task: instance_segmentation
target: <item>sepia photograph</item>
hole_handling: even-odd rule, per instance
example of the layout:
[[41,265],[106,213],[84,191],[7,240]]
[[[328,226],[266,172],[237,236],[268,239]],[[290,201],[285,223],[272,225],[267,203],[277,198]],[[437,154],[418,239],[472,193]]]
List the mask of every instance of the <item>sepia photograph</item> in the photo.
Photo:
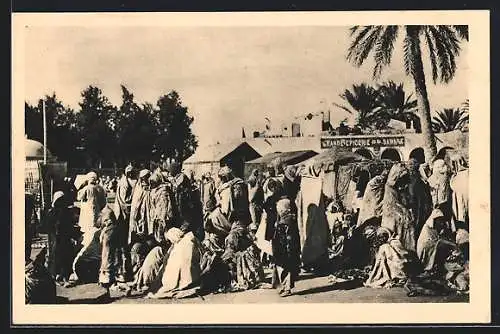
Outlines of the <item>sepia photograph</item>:
[[[349,323],[372,322],[488,322],[490,317],[489,172],[489,27],[487,11],[428,12],[221,13],[13,14],[13,137],[12,304],[14,319],[32,324],[55,323],[129,323],[140,324],[230,322],[257,323],[322,321]],[[25,289],[22,297],[22,257],[24,253]],[[20,193],[24,184],[24,212]]]

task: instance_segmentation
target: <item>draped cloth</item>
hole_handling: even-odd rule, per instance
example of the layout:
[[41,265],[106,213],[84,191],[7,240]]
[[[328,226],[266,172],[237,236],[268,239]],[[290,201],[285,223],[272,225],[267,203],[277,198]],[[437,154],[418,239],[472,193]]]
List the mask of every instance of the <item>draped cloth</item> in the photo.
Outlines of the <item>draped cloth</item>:
[[174,178],[172,182],[173,187],[172,192],[174,208],[173,211],[174,218],[172,227],[176,227],[185,233],[192,231],[199,240],[203,240],[203,230],[202,226],[203,214],[203,209],[199,192],[190,179],[185,174],[181,173]]
[[63,204],[51,208],[47,215],[48,227],[49,251],[48,256],[49,260],[48,265],[49,270],[54,277],[59,275],[66,279],[68,279],[71,272],[71,265],[73,260],[74,252],[72,241],[71,239],[77,239],[77,234],[74,228],[73,214],[67,206]]
[[127,178],[124,174],[120,179],[117,185],[117,189],[116,194],[114,208],[114,213],[117,219],[121,225],[121,220],[128,225],[130,217],[132,199],[136,182]]
[[78,199],[80,202],[80,210],[79,225],[83,233],[85,233],[92,230],[92,229],[96,224],[101,210],[105,207],[106,203],[106,194],[104,189],[102,186],[94,184],[88,184],[82,189],[78,192]]
[[459,248],[453,243],[441,237],[433,224],[435,219],[443,216],[443,213],[438,210],[434,210],[424,226],[418,239],[417,246],[417,254],[422,264],[425,271],[438,270],[443,270],[442,266],[443,266],[448,253]]
[[102,227],[100,238],[102,252],[101,259],[101,263],[99,275],[99,283],[104,284],[111,284],[116,282],[117,276],[123,260],[121,257],[119,252],[120,246],[119,230],[117,220],[112,210],[108,205],[102,210],[100,218]]
[[128,250],[129,225],[132,199],[134,188],[137,182],[128,178],[124,174],[118,182],[115,201],[113,209],[117,222],[119,245],[118,256],[122,257],[121,266],[119,269],[119,275],[122,280],[127,280],[130,275],[132,270],[130,260],[130,256]]
[[147,190],[138,182],[134,188],[131,203],[131,207],[129,228],[128,241],[129,244],[133,243],[137,239],[138,235],[148,235],[148,212],[149,190]]
[[281,217],[276,226],[275,233],[272,242],[273,255],[275,264],[294,274],[298,274],[300,270],[300,238],[297,223],[297,219],[295,214],[288,213]]
[[25,304],[54,304],[56,301],[56,285],[53,278],[43,264],[47,249],[46,248],[42,250],[33,262],[30,258],[25,264]]
[[387,177],[383,175],[378,175],[371,179],[367,184],[364,194],[358,218],[357,227],[362,226],[366,221],[382,217],[382,210],[385,184]]
[[468,169],[460,171],[451,179],[450,186],[453,192],[452,199],[452,203],[453,219],[457,222],[469,223],[469,189],[468,185],[469,179],[469,174]]
[[416,251],[416,240],[415,223],[414,218],[409,208],[409,195],[408,191],[404,186],[408,181],[408,172],[403,164],[394,164],[389,173],[385,188],[382,209],[382,219],[381,226],[386,228],[393,232],[396,238],[400,240],[404,249],[411,251]]
[[249,206],[248,187],[242,179],[238,178],[235,178],[220,185],[217,191],[221,211],[228,219],[231,223],[238,221],[243,224],[248,225],[251,219],[250,217]]
[[167,298],[183,298],[192,296],[198,293],[201,273],[200,264],[200,243],[193,233],[189,232],[183,236],[179,242],[173,245],[169,251],[168,260],[166,261],[161,280],[161,287],[153,294],[149,295],[150,298],[158,299]]
[[278,218],[276,207],[276,203],[283,193],[282,184],[280,178],[274,177],[269,177],[264,183],[263,187],[264,193],[263,211],[261,216],[261,220],[256,233],[256,246],[264,252],[272,256],[272,247],[271,242],[274,232],[274,226]]
[[171,227],[174,217],[174,209],[172,201],[172,195],[171,191],[166,184],[162,184],[150,190],[150,192],[147,201],[147,227],[148,235],[152,235],[157,242],[162,242],[164,239],[164,234],[169,227]]
[[160,246],[156,246],[148,253],[143,262],[142,265],[136,274],[134,284],[137,290],[148,289],[154,283],[159,279],[161,271],[168,258],[165,250]]
[[248,224],[250,220],[247,185],[240,179],[236,178],[221,185],[217,191],[219,206],[210,215],[205,225],[207,234],[203,243],[201,258],[204,290],[216,289],[220,287],[228,287],[232,281],[239,289],[250,289],[263,280],[263,270],[261,265],[257,248],[253,246],[253,241],[248,229]]
[[[432,171],[432,175],[428,178],[428,182],[430,187],[434,207],[439,207],[447,218],[452,218],[451,206],[452,192],[450,184],[450,180],[451,176],[448,168],[444,161],[439,159],[434,162]],[[452,231],[454,228],[452,225]]]
[[303,177],[301,181],[301,189],[298,194],[296,203],[297,207],[298,227],[300,239],[301,255],[301,261],[305,266],[312,265],[322,257],[328,254],[328,248],[330,241],[330,236],[328,223],[325,211],[325,207],[324,198],[322,194],[322,180],[318,178]]
[[364,284],[367,287],[377,288],[388,287],[395,285],[400,285],[406,281],[408,277],[408,267],[415,264],[411,255],[403,246],[399,239],[391,239],[386,243],[381,245],[377,252],[374,265],[367,280]]
[[224,238],[228,235],[231,229],[232,224],[228,220],[226,216],[221,211],[220,207],[218,207],[208,215],[208,219],[205,220],[205,228],[204,226],[206,232],[215,234]]
[[100,240],[101,228],[94,227],[83,235],[82,247],[75,258],[72,265],[73,273],[73,280],[78,280],[84,282],[96,282],[98,277],[99,267],[101,260],[102,252],[102,248]]

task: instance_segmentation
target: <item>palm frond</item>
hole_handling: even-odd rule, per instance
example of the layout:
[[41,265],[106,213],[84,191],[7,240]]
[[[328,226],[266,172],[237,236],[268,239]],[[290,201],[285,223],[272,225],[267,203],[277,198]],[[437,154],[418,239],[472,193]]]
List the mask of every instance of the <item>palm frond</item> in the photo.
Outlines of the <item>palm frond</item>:
[[469,40],[469,30],[467,25],[454,25],[450,27],[452,27],[461,39],[463,39],[467,41]]
[[404,59],[404,63],[405,73],[408,75],[412,75],[414,71],[413,65],[414,63],[415,53],[413,49],[413,43],[414,43],[412,39],[413,38],[411,32],[409,31],[409,27],[406,27],[407,32],[406,33],[403,44]]
[[368,56],[371,51],[372,51],[381,31],[382,31],[383,27],[381,26],[366,26],[355,38],[351,44],[348,50],[347,59],[355,65],[359,67],[361,66]]
[[450,82],[454,75],[456,70],[455,55],[455,50],[454,41],[452,42],[448,40],[446,30],[435,26],[429,26],[429,30],[435,42],[436,47],[439,72],[439,78],[442,82],[446,83]]
[[355,56],[360,45],[363,39],[371,30],[373,26],[354,26],[350,28],[350,35],[354,37],[354,39],[350,45],[348,49],[348,50],[346,58],[349,62],[355,63]]
[[390,64],[394,48],[394,45],[398,35],[398,25],[388,25],[385,29],[376,43],[375,52],[374,59],[375,57],[375,65],[373,75],[374,78],[379,78],[382,68]]
[[460,129],[464,126],[464,124],[468,122],[469,116],[464,112],[458,108],[456,109],[445,108],[444,110],[437,112],[435,116],[432,119],[433,126],[439,129],[440,132],[446,132],[455,130]]
[[353,114],[353,111],[347,107],[336,103],[333,103],[333,105],[342,109],[346,111],[351,114]]
[[435,47],[433,39],[432,39],[428,29],[425,29],[425,30],[424,34],[427,46],[428,46],[431,63],[432,77],[433,82],[436,83],[438,78],[438,72],[437,59],[437,54],[436,47]]

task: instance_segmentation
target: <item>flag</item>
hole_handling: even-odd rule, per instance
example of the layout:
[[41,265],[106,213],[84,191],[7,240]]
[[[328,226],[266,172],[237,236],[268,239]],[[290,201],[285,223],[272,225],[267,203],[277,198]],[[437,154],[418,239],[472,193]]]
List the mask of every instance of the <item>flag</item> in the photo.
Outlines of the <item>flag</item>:
[[242,138],[246,138],[244,127],[242,127]]

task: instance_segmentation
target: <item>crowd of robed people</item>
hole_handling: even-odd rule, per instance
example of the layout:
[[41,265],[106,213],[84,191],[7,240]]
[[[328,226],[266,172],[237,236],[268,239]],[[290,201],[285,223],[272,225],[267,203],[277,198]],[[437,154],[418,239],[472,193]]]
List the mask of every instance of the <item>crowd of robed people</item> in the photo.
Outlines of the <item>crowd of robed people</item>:
[[[468,293],[469,285],[469,237],[468,166],[467,160],[460,154],[454,153],[444,159],[436,159],[430,164],[419,164],[415,159],[396,163],[368,181],[363,170],[357,176],[357,183],[363,185],[356,188],[351,211],[347,213],[338,202],[333,201],[328,205],[327,215],[332,237],[330,256],[336,270],[332,280],[345,276],[357,276],[362,278],[365,286],[375,288],[390,288],[396,286],[404,286],[409,296],[457,293]],[[346,270],[348,275],[342,275]]]
[[[26,302],[50,302],[50,296],[55,296],[55,283],[66,287],[95,281],[105,288],[108,299],[113,288],[126,295],[141,294],[146,298],[182,298],[213,292],[231,292],[259,288],[276,289],[282,297],[291,296],[301,269],[301,237],[299,233],[297,214],[297,198],[301,182],[300,170],[296,166],[272,165],[263,173],[255,169],[246,181],[235,176],[229,166],[221,167],[216,178],[208,173],[198,182],[183,172],[180,163],[174,162],[151,171],[127,166],[116,186],[115,203],[108,204],[97,173],[87,173],[87,181],[79,188],[55,192],[48,216],[49,245],[36,259],[26,258]],[[362,268],[364,285],[370,287],[388,287],[405,285],[410,295],[430,289],[423,282],[431,280],[445,282],[446,287],[459,291],[468,291],[468,169],[466,161],[460,157],[448,164],[442,159],[435,160],[431,167],[420,165],[413,159],[406,163],[397,163],[368,181],[365,173],[358,174],[353,210],[347,209],[333,199],[325,212],[329,225],[331,270],[337,277],[354,268]],[[76,225],[72,207],[75,198],[81,205]],[[271,284],[265,282],[264,267],[272,269]],[[32,215],[27,204],[27,222]],[[27,255],[30,241],[27,227]],[[42,261],[47,252],[47,264]]]
[[[255,224],[252,220],[256,210],[250,211],[249,187],[243,180],[234,176],[229,166],[219,169],[217,182],[208,175],[204,175],[203,189],[209,188],[209,192],[204,192],[193,179],[183,172],[179,163],[173,161],[165,169],[161,168],[151,171],[145,169],[137,171],[131,166],[127,166],[117,185],[114,204],[107,203],[106,192],[99,182],[98,175],[94,172],[87,173],[87,179],[75,193],[80,207],[76,225],[72,209],[74,190],[54,192],[52,206],[47,215],[48,246],[33,261],[30,257],[31,237],[27,231],[26,270],[26,302],[38,303],[40,299],[36,292],[38,287],[51,278],[55,283],[65,287],[96,281],[110,294],[111,289],[123,290],[127,296],[135,292],[144,293],[146,298],[180,298],[208,292],[233,291],[262,287],[279,287],[283,296],[289,295],[293,286],[293,275],[297,275],[300,258],[296,222],[293,218],[293,200],[284,196],[274,199],[273,219],[280,217],[272,237],[277,240],[275,254],[283,253],[282,266],[278,255],[275,260],[276,276],[271,286],[264,284],[264,273],[261,261],[261,253],[255,243]],[[32,226],[32,219],[26,214],[27,227]],[[45,290],[45,295],[50,295],[56,289]],[[280,225],[291,225],[290,230],[281,228]],[[46,254],[47,262],[42,260]],[[28,267],[37,269],[29,271]]]

